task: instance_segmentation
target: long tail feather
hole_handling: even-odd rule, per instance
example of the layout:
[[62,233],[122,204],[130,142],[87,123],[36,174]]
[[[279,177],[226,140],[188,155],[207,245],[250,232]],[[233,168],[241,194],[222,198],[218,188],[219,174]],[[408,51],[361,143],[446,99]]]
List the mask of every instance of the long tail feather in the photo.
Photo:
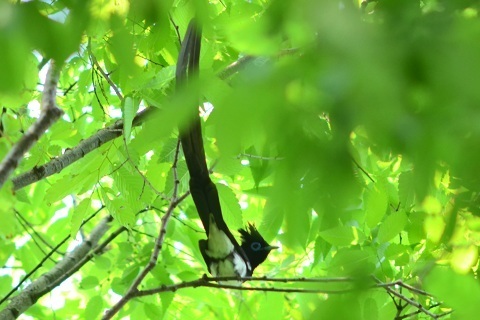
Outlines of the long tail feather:
[[[190,177],[190,190],[199,215],[207,233],[209,232],[210,214],[212,214],[219,229],[223,230],[227,235],[235,246],[239,247],[238,243],[229,230],[223,218],[217,189],[209,177],[209,172],[206,161],[201,128],[201,122],[197,108],[192,108],[192,119],[190,123],[186,128],[180,129],[180,138]],[[179,56],[176,72],[177,88],[189,85],[189,81],[198,75],[199,61],[199,56],[201,44],[201,29],[193,18],[188,27]]]

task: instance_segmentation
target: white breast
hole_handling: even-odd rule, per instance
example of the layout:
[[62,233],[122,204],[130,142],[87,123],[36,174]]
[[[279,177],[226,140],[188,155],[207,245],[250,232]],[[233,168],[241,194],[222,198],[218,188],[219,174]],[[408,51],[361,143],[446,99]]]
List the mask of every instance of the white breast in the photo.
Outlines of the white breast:
[[233,252],[234,246],[230,240],[223,231],[219,230],[215,223],[210,223],[210,228],[209,232],[207,250],[207,254],[211,257],[215,259],[221,259],[225,258]]
[[222,276],[237,276],[244,277],[247,273],[247,264],[237,252],[234,252],[234,246],[231,241],[223,231],[219,230],[213,220],[210,224],[209,236],[207,242],[207,247],[206,252],[209,257],[216,261],[212,263],[210,267],[212,275],[215,277]]

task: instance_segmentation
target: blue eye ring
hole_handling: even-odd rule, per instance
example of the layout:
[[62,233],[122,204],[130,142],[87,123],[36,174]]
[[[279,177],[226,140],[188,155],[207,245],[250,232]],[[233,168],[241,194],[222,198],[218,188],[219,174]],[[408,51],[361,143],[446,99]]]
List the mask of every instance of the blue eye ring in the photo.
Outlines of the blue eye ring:
[[261,248],[262,247],[260,243],[258,242],[253,242],[250,247],[252,247],[250,248],[254,251],[259,251]]

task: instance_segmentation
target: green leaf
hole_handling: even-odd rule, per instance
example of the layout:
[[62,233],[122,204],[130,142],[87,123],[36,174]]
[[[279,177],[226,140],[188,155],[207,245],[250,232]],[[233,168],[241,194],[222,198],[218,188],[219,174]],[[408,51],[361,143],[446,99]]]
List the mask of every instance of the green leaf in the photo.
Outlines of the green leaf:
[[99,285],[99,281],[97,277],[93,276],[86,276],[88,277],[84,277],[80,283],[81,288],[86,290],[88,289],[91,289],[96,287]]
[[388,204],[388,198],[386,193],[384,189],[376,185],[372,188],[366,189],[364,197],[365,204],[366,218],[367,225],[371,228],[375,227],[383,218],[386,212]]
[[[0,291],[3,292],[8,292],[12,287],[12,279],[10,276],[4,275],[2,276],[0,276]],[[3,261],[2,264],[4,263]]]
[[175,155],[178,143],[178,138],[169,138],[164,141],[159,154],[158,156],[159,160],[157,161],[162,162],[173,162]]
[[[177,162],[177,178],[179,182],[177,193],[179,195],[183,194],[188,190],[189,186],[189,176],[187,166],[185,160],[181,160]],[[167,177],[165,185],[165,193],[170,196],[173,194],[173,190],[175,185],[175,178],[171,167],[168,171]]]
[[158,72],[156,74],[151,80],[149,83],[144,86],[145,89],[152,88],[158,89],[162,89],[169,85],[175,77],[175,73],[176,67],[175,65],[171,65],[163,68]]
[[135,99],[129,96],[125,98],[124,102],[123,115],[123,119],[124,123],[123,130],[124,137],[127,143],[130,141],[131,135],[131,131],[133,120],[136,114],[139,107],[138,99]]
[[[68,168],[68,172],[69,172],[52,184],[50,188],[47,189],[45,197],[45,201],[48,203],[53,203],[64,198],[70,194],[74,193],[77,191],[83,194],[82,189],[86,191],[101,177],[111,168],[105,163],[102,151],[104,149],[108,149],[109,144],[105,144],[102,148],[88,154],[83,158],[81,162],[77,162]],[[114,159],[109,156],[110,161]]]
[[319,236],[329,243],[333,245],[341,247],[342,246],[346,246],[355,245],[364,240],[365,236],[356,228],[352,226],[339,226],[334,228],[319,232]]
[[371,298],[367,298],[364,302],[363,309],[363,317],[364,319],[375,320],[379,319],[379,310],[378,312],[379,307],[377,304],[375,299]]
[[390,244],[386,250],[385,253],[385,257],[389,260],[394,260],[396,266],[406,266],[410,261],[410,251],[411,251],[409,247],[405,245],[395,244]]
[[284,220],[284,210],[276,205],[273,201],[267,200],[263,209],[263,217],[262,222],[259,228],[261,232],[265,239],[271,239],[275,237],[280,229]]
[[117,221],[123,226],[127,228],[133,227],[135,223],[135,212],[131,210],[129,206],[126,205],[124,200],[116,197],[116,195],[110,193],[105,191],[105,189],[100,189],[101,191],[103,203],[104,203],[108,211],[114,218]]
[[387,242],[397,235],[402,231],[403,231],[408,219],[407,216],[403,210],[399,210],[401,211],[394,212],[387,217],[380,225],[377,240],[381,243]]
[[103,309],[103,305],[104,305],[102,296],[98,295],[92,297],[90,297],[87,304],[85,308],[85,319],[97,319],[100,315]]
[[285,245],[290,247],[297,248],[299,247],[304,249],[306,248],[309,235],[311,228],[311,217],[312,213],[309,209],[297,207],[295,211],[285,211],[285,208],[279,208],[278,213],[281,216],[285,217],[286,227],[286,232],[284,233],[285,239],[283,240]]
[[[259,188],[258,187],[262,181],[268,177],[272,172],[271,161],[256,158],[258,152],[254,146],[252,146],[246,150],[246,153],[255,156],[248,159],[249,163],[249,167],[251,171],[255,184],[255,187]],[[268,148],[263,148],[266,149],[260,156],[269,157]]]
[[331,271],[332,274],[341,275],[355,275],[360,277],[365,276],[369,274],[374,270],[377,259],[376,254],[369,248],[362,250],[354,248],[345,248],[338,251],[335,256],[334,256],[330,265]]
[[[15,226],[16,222],[16,218],[13,210],[12,210],[8,208],[7,210],[1,210],[0,208],[0,214],[2,221],[2,223],[0,223],[0,236],[2,236],[2,238],[9,238],[16,234]],[[6,188],[3,189],[6,190]]]
[[218,192],[223,215],[226,223],[230,228],[235,230],[243,227],[243,223],[242,212],[239,204],[234,192],[227,186],[223,184],[219,183],[216,185]]
[[408,235],[408,239],[410,244],[415,244],[420,242],[425,238],[424,221],[425,223],[426,213],[414,211],[409,214],[409,222],[405,229]]
[[115,182],[114,186],[116,186],[120,192],[124,201],[124,205],[130,210],[135,212],[145,207],[143,199],[150,200],[151,191],[142,178],[139,173],[135,171],[131,172],[124,167],[123,167],[116,171],[115,178]]
[[96,256],[94,260],[95,266],[100,269],[105,270],[109,270],[112,266],[112,261],[108,258],[104,256]]
[[242,165],[240,160],[235,158],[226,158],[226,157],[221,159],[215,167],[215,172],[218,173],[229,176],[233,176],[240,173],[240,172],[246,168]]
[[463,275],[457,274],[449,268],[437,266],[425,277],[424,281],[426,290],[448,306],[454,308],[457,319],[475,319],[478,315],[478,298],[480,295],[480,285],[476,279],[472,275],[468,274]]
[[155,304],[149,303],[145,303],[144,305],[144,309],[145,313],[149,318],[150,319],[159,319],[161,318],[163,314],[161,306]]
[[314,258],[314,266],[316,265],[325,258],[329,250],[333,247],[320,236],[318,237],[317,237],[315,241]]
[[71,229],[70,234],[73,240],[74,239],[75,239],[78,231],[84,219],[87,214],[91,209],[91,198],[87,198],[83,200],[75,207],[71,216]]
[[155,163],[154,161],[150,161],[147,168],[146,177],[156,190],[160,192],[165,192],[167,179],[169,175],[169,171],[171,171],[171,163]]
[[[7,241],[2,239],[1,238],[0,243],[2,250],[0,250],[0,263],[1,265],[5,265],[5,264],[11,256],[11,255],[15,250],[15,244],[11,242],[7,242]],[[12,221],[13,223],[13,218]]]
[[284,319],[284,297],[282,294],[271,292],[267,292],[261,299],[260,305],[260,309],[258,313],[258,319]]
[[399,198],[401,206],[407,209],[414,205],[415,201],[415,183],[413,173],[412,171],[406,171],[402,172],[399,178],[398,186]]

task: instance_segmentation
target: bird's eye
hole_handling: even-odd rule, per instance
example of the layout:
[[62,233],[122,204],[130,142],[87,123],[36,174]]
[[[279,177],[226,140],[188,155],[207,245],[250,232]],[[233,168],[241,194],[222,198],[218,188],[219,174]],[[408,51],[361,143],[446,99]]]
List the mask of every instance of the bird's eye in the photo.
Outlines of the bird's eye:
[[254,251],[259,251],[261,248],[261,244],[258,242],[253,242],[251,245],[251,249]]

